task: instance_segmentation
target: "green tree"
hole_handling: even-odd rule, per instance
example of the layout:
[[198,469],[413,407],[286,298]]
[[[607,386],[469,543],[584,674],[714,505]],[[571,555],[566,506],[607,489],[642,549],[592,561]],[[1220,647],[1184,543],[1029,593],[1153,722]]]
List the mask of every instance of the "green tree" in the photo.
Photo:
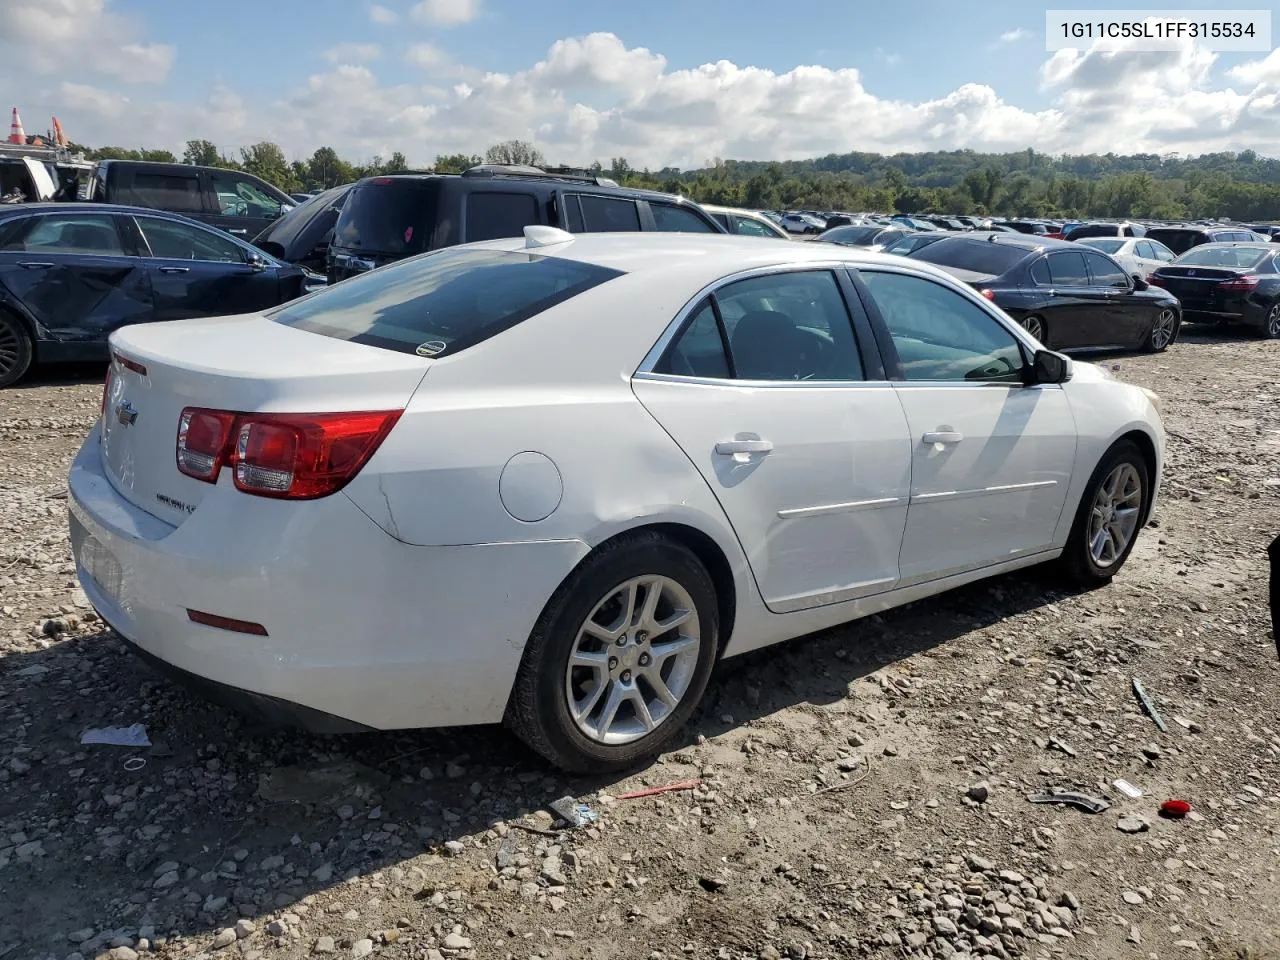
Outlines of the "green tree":
[[485,155],[485,162],[495,164],[505,164],[539,166],[546,166],[545,156],[531,144],[525,141],[517,140],[508,140],[493,145],[488,148]]
[[273,142],[262,141],[245,148],[241,148],[241,165],[244,170],[286,191],[298,190],[299,186],[294,179],[292,171],[280,147]]
[[484,159],[480,156],[463,154],[459,153],[450,155],[438,155],[433,166],[434,173],[460,173],[469,168],[483,163]]
[[387,162],[384,167],[384,172],[389,173],[398,173],[408,171],[410,168],[405,155],[401,152],[395,151]]
[[183,157],[183,163],[206,166],[217,166],[222,158],[216,145],[209,140],[200,140],[190,140],[186,142]]

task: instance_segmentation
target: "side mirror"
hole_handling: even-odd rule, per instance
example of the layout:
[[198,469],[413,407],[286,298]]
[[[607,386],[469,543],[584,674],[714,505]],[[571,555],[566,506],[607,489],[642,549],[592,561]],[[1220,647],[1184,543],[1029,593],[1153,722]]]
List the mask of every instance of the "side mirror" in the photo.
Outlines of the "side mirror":
[[266,270],[269,265],[268,261],[262,256],[256,253],[250,253],[248,257],[248,264],[254,272],[261,272]]
[[1134,291],[1144,291],[1150,289],[1150,284],[1144,279],[1140,277],[1133,277]]
[[1028,371],[1028,385],[1045,384],[1060,384],[1068,381],[1072,377],[1071,361],[1063,355],[1047,350],[1037,350]]

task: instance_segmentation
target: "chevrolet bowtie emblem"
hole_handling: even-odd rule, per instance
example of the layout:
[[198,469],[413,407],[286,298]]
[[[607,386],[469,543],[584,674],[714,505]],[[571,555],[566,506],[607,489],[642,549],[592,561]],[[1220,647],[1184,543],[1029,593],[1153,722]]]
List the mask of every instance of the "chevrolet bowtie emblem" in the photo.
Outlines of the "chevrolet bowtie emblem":
[[126,400],[117,405],[115,409],[115,414],[118,421],[121,425],[129,426],[135,423],[139,412]]

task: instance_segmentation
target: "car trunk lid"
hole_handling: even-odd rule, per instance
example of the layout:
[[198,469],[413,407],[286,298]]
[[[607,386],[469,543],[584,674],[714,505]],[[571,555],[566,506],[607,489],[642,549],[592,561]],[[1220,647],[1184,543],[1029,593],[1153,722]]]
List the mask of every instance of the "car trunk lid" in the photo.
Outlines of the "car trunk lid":
[[1156,284],[1178,298],[1184,309],[1212,311],[1221,308],[1228,292],[1222,289],[1221,284],[1250,273],[1248,268],[1203,267],[1199,266],[1163,266],[1152,276]]
[[127,326],[110,337],[112,357],[101,418],[100,449],[104,470],[118,493],[138,508],[177,526],[193,511],[214,486],[179,472],[175,448],[180,416],[186,407],[257,413],[323,413],[403,409],[431,363],[421,357],[318,335],[253,315]]

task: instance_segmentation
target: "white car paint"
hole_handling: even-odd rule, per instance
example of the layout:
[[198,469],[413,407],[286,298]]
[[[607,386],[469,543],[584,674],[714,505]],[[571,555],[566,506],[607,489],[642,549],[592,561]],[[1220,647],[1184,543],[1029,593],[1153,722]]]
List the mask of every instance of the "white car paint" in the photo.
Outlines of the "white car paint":
[[1081,244],[1092,246],[1108,254],[1120,264],[1130,276],[1138,277],[1144,280],[1151,273],[1175,259],[1175,254],[1159,241],[1147,238],[1129,237],[1089,237],[1076,242]]
[[[714,284],[749,271],[850,266],[914,273],[947,285],[985,310],[1031,351],[1040,346],[999,310],[936,267],[852,248],[694,234],[540,236],[537,254],[627,271],[455,355],[424,357],[309,333],[257,315],[126,327],[111,336],[115,360],[102,423],[88,435],[70,473],[72,530],[79,579],[105,620],[144,651],[196,675],[378,729],[497,722],[502,718],[526,641],[548,599],[589,553],[619,533],[664,523],[691,528],[715,546],[733,585],[733,629],[723,653],[731,656],[924,597],[972,580],[1049,559],[1061,552],[1090,471],[1117,437],[1139,433],[1162,460],[1164,440],[1159,418],[1146,393],[1078,362],[1068,383],[1029,389],[1005,385],[715,381],[646,372],[688,309]],[[180,475],[173,440],[180,411],[187,405],[274,413],[402,409],[399,420],[355,478],[341,491],[315,500],[274,500],[242,493],[225,468],[213,484]],[[264,625],[267,637],[237,633],[189,621],[190,609]],[[951,458],[923,438],[944,428],[965,434]],[[465,247],[524,256],[525,241],[513,238]],[[723,447],[754,436],[774,444],[763,458],[751,446]]]

